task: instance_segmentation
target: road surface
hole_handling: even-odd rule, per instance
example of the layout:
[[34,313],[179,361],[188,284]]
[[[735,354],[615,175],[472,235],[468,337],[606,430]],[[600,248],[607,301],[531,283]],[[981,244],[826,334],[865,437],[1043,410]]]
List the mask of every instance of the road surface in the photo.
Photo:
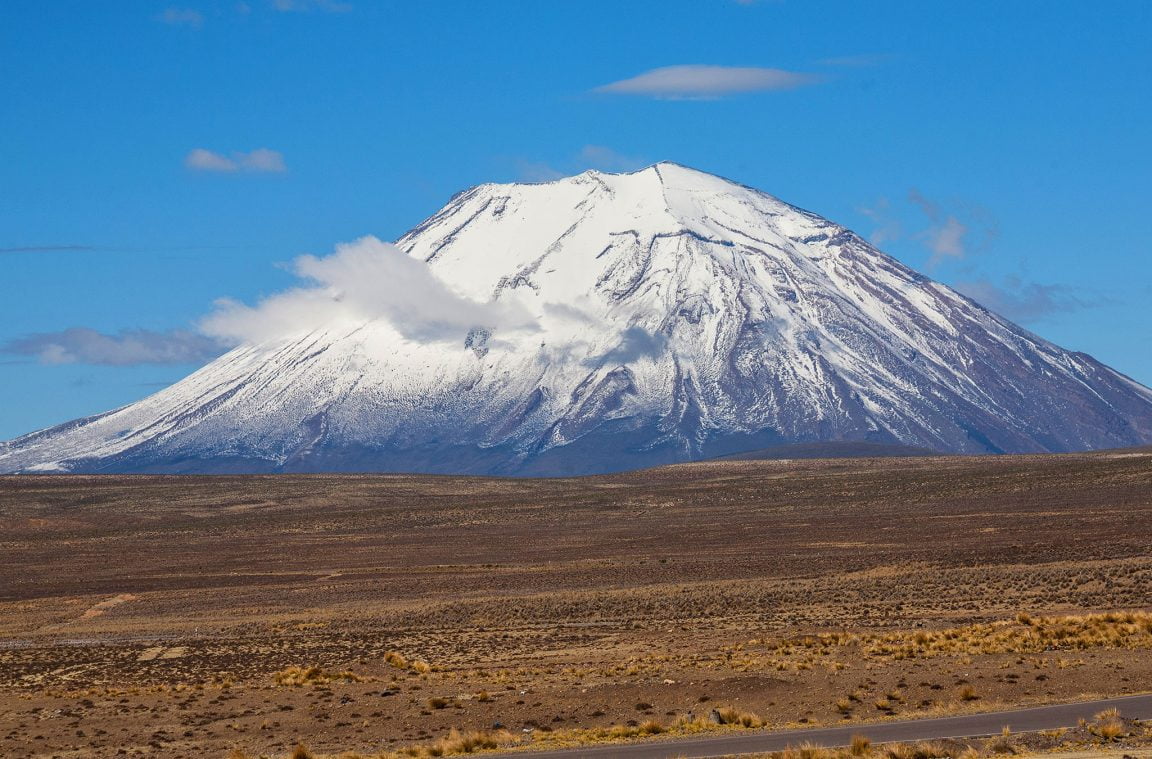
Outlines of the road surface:
[[988,713],[839,727],[802,729],[777,732],[749,731],[691,738],[658,740],[641,743],[604,745],[546,751],[518,752],[488,755],[490,759],[536,758],[559,759],[696,759],[781,750],[788,746],[808,742],[830,747],[847,745],[854,734],[866,735],[873,743],[896,742],[984,736],[1000,733],[1006,725],[1015,733],[1028,732],[1076,726],[1080,718],[1091,720],[1097,712],[1116,707],[1125,718],[1152,719],[1152,693],[1087,702],[1054,705]]

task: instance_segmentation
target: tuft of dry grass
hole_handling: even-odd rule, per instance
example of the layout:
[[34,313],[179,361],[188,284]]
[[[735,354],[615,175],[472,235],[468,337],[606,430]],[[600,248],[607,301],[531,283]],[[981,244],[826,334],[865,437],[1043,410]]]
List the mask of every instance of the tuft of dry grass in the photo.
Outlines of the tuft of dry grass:
[[863,757],[867,755],[871,747],[871,740],[862,734],[857,734],[852,736],[849,748],[849,753],[854,757]]
[[1009,726],[1004,726],[1000,735],[988,740],[985,744],[985,750],[994,754],[1014,754],[1018,752],[1012,738],[1012,734]]
[[713,711],[713,715],[721,725],[729,725],[738,726],[746,728],[757,728],[762,727],[765,723],[759,716],[754,713],[748,712],[742,712],[730,707],[724,707]]
[[328,672],[317,666],[300,667],[296,666],[290,666],[274,674],[274,680],[277,685],[296,687],[311,684],[321,684],[340,681],[345,682],[363,682],[364,678],[348,670],[341,671],[334,673]]
[[965,684],[958,689],[957,696],[961,701],[968,702],[980,699],[980,697],[973,686],[969,684]]
[[1084,725],[1089,732],[1109,742],[1114,741],[1128,732],[1121,718],[1119,710],[1114,707],[1095,714],[1093,723]]

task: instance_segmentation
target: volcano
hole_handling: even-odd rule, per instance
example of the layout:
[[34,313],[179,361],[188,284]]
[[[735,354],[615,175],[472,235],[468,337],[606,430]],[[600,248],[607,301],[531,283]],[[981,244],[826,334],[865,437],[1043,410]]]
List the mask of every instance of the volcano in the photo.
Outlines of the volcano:
[[[630,174],[588,173],[540,184],[486,184],[467,190],[394,244],[463,302],[476,305],[474,323],[456,319],[430,335],[414,335],[384,315],[332,318],[320,326],[243,343],[183,380],[137,403],[0,443],[0,472],[142,472],[201,473],[351,471],[545,475],[596,473],[693,460],[796,443],[861,442],[965,453],[1059,452],[1152,443],[1152,391],[1084,354],[1064,350],[889,257],[846,228],[751,188],[676,164],[661,163]],[[383,243],[360,241],[367,256]]]

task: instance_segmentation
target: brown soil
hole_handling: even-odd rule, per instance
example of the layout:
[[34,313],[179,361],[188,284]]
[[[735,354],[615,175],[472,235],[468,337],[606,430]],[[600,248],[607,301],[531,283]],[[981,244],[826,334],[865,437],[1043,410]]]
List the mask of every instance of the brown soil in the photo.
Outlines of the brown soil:
[[[754,712],[772,725],[875,719],[1152,690],[1152,633],[1136,618],[1098,619],[1042,646],[1023,642],[1035,616],[1152,608],[1152,452],[1028,457],[714,462],[585,479],[530,480],[397,476],[134,477],[0,477],[0,756],[223,756],[233,747],[279,755],[303,740],[316,751],[378,751],[498,723],[519,735],[706,714],[716,705]],[[938,647],[916,634],[945,628],[967,643]],[[317,666],[304,685],[277,684],[277,672]],[[999,636],[1015,641],[992,651],[982,642]]]

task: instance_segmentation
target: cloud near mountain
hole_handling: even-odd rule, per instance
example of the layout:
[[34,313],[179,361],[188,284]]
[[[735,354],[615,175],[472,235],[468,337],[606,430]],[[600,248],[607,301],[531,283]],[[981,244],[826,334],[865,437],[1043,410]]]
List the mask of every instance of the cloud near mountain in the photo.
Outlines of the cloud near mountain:
[[236,344],[253,343],[303,334],[334,324],[382,320],[408,339],[423,341],[461,340],[470,329],[479,327],[494,330],[535,328],[534,319],[514,302],[477,301],[459,294],[438,278],[426,262],[410,257],[394,245],[369,236],[337,246],[333,254],[325,257],[301,256],[294,261],[293,270],[305,284],[266,298],[253,307],[227,298],[217,302],[215,311],[200,321],[199,328],[204,334]]

